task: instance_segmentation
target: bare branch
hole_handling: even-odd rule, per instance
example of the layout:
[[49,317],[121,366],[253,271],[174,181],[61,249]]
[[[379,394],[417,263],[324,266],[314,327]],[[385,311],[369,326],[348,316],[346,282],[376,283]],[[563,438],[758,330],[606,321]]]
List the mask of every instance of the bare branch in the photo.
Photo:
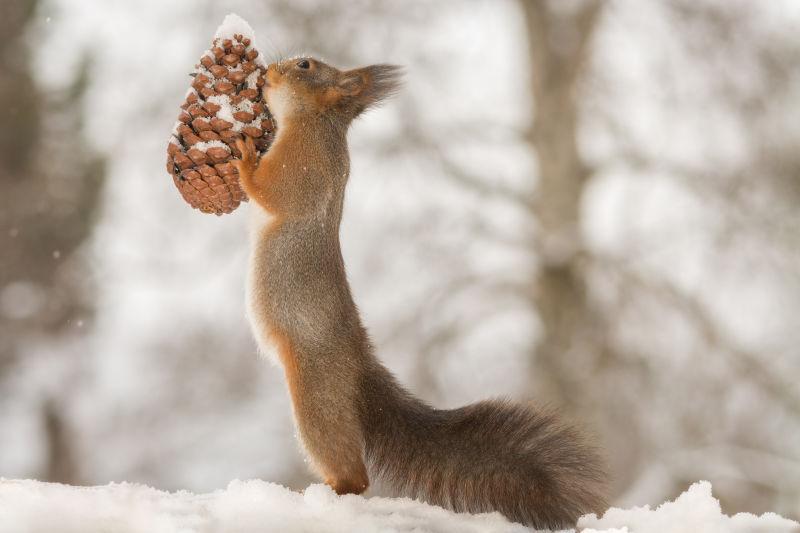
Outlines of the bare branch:
[[758,355],[739,346],[723,330],[706,306],[694,295],[687,294],[669,281],[648,276],[629,267],[622,262],[608,257],[593,257],[594,264],[618,277],[622,286],[656,295],[664,302],[683,313],[695,326],[702,339],[707,345],[717,347],[727,355],[743,379],[755,382],[764,390],[792,411],[800,414],[800,396],[794,385],[779,376],[772,373]]

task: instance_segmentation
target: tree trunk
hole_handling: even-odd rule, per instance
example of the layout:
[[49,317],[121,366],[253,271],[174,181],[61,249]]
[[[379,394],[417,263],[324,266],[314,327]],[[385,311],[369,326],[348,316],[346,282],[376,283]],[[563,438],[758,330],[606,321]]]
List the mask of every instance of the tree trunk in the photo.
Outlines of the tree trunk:
[[590,173],[578,150],[576,132],[579,112],[575,96],[575,86],[587,54],[587,47],[601,8],[601,2],[589,2],[570,13],[556,12],[547,2],[522,0],[527,30],[531,71],[531,98],[535,115],[529,133],[532,149],[537,153],[538,169],[534,206],[538,227],[536,246],[539,263],[531,291],[532,303],[540,318],[542,329],[534,366],[534,382],[537,390],[552,401],[572,411],[579,411],[580,394],[576,394],[571,379],[575,365],[585,363],[587,353],[600,348],[587,341],[595,340],[592,311],[587,300],[585,281],[581,266],[584,244],[580,227],[582,193]]
[[531,103],[534,114],[528,136],[538,162],[533,208],[538,225],[534,246],[539,263],[532,279],[530,298],[541,324],[541,334],[537,345],[532,347],[531,386],[537,398],[544,399],[580,422],[588,422],[606,448],[616,450],[610,458],[618,460],[610,466],[617,490],[627,485],[635,475],[640,457],[634,436],[638,429],[625,413],[630,411],[615,392],[614,376],[627,375],[606,331],[607,319],[592,303],[587,290],[587,275],[590,252],[586,248],[581,228],[583,194],[592,173],[579,152],[577,132],[580,114],[576,89],[587,63],[591,41],[605,3],[599,0],[586,1],[571,7],[544,1],[520,0],[527,31],[531,73]]
[[[86,264],[72,255],[91,234],[104,169],[103,162],[89,150],[82,135],[82,99],[88,76],[89,62],[84,63],[70,86],[63,91],[42,92],[35,84],[31,71],[36,65],[27,43],[36,43],[37,39],[28,39],[28,30],[34,25],[38,2],[34,0],[5,0],[0,6],[0,33],[4,40],[4,53],[0,54],[0,124],[0,189],[0,250],[0,347],[0,390],[4,385],[1,378],[13,374],[12,369],[24,358],[26,368],[33,364],[28,356],[32,345],[58,344],[75,331],[91,312],[84,282]],[[73,455],[64,451],[71,449],[68,412],[70,388],[61,386],[53,399],[43,402],[39,416],[47,436],[46,464],[41,467],[47,480],[75,482],[77,471]],[[14,398],[1,394],[2,402]],[[67,366],[74,367],[80,364],[76,361]]]

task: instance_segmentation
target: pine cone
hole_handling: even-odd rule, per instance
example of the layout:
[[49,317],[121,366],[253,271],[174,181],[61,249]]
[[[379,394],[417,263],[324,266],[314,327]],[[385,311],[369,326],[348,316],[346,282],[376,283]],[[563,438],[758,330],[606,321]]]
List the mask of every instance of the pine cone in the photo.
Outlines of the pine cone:
[[[209,50],[205,52],[192,75],[194,79],[168,144],[167,171],[172,175],[174,183],[187,203],[205,213],[223,214],[232,212],[247,198],[239,183],[238,173],[230,160],[242,156],[235,145],[236,140],[246,135],[253,138],[260,153],[265,153],[274,138],[275,124],[262,96],[266,66],[252,43],[252,37],[235,32],[224,39],[225,27],[250,28],[245,22],[231,14],[220,28]],[[231,19],[235,24],[228,24]]]

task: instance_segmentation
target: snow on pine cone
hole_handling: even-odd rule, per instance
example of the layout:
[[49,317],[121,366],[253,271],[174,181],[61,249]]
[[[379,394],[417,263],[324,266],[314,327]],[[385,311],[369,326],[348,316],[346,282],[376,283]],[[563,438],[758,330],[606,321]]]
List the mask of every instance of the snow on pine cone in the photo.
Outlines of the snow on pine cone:
[[266,65],[253,44],[253,31],[244,20],[233,14],[228,16],[218,30],[210,49],[204,53],[193,75],[194,79],[188,92],[168,146],[167,169],[184,199],[192,206],[205,213],[223,214],[232,212],[247,198],[239,183],[238,173],[230,160],[242,156],[235,145],[236,140],[245,136],[252,137],[261,154],[267,150],[274,137],[275,125],[262,97]]

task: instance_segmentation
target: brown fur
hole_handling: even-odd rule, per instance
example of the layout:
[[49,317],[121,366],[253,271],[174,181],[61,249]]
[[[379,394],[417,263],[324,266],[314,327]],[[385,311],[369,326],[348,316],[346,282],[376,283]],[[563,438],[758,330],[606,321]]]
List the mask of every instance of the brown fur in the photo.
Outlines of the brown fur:
[[351,295],[340,250],[338,234],[349,164],[346,134],[351,120],[398,89],[399,69],[384,64],[343,72],[311,58],[302,58],[269,66],[265,96],[277,119],[278,135],[270,151],[258,161],[252,143],[239,144],[243,159],[237,163],[243,188],[254,202],[256,213],[248,291],[251,322],[261,348],[275,347],[285,371],[300,437],[318,474],[339,493],[362,493],[369,485],[368,475],[377,476],[398,493],[461,511],[500,511],[511,519],[538,527],[570,527],[581,514],[603,509],[604,475],[598,455],[575,429],[562,423],[554,413],[500,401],[488,401],[453,410],[434,410],[405,391],[375,357]]

